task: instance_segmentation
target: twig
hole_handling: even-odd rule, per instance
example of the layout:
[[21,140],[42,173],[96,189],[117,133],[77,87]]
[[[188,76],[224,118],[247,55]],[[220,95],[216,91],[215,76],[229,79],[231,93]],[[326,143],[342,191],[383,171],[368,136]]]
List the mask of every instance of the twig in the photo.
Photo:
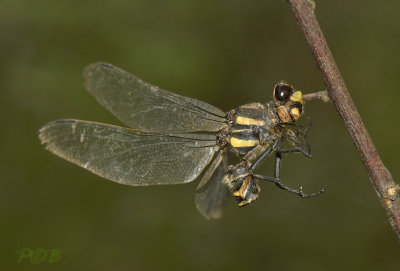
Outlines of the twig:
[[400,188],[394,181],[390,173],[385,167],[378,154],[367,131],[355,106],[345,85],[344,81],[332,56],[314,13],[315,3],[310,0],[287,0],[303,32],[316,61],[317,65],[321,72],[327,88],[330,97],[333,103],[340,115],[355,145],[368,174],[381,202],[387,213],[389,222],[400,240],[400,199],[399,192]]
[[325,90],[326,91],[321,91],[309,94],[307,94],[303,95],[303,99],[306,100],[310,100],[319,99],[323,101],[323,102],[327,102],[331,101],[329,95],[327,91]]

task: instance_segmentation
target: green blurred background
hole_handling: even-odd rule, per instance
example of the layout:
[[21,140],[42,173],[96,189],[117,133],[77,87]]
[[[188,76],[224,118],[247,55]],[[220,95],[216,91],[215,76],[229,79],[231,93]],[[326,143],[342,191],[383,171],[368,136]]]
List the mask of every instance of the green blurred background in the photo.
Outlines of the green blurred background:
[[[269,183],[262,183],[262,198],[247,208],[237,208],[234,200],[229,197],[224,217],[218,221],[206,221],[197,211],[193,202],[195,183],[173,186],[143,187],[129,187],[106,181],[45,151],[37,137],[38,128],[49,121],[60,118],[73,118],[120,124],[112,115],[99,105],[83,88],[82,69],[90,63],[101,60],[112,63],[160,87],[208,102],[226,111],[244,103],[269,100],[274,82],[285,80],[306,92],[325,89],[321,77],[294,17],[283,0],[230,0],[220,1],[170,0],[58,1],[0,0],[0,119],[3,126],[0,135],[0,213],[0,270],[297,270],[400,270],[400,248],[351,141],[332,105],[314,101],[307,103],[306,115],[314,120],[310,138],[314,159],[293,155],[284,160],[282,178],[286,184],[296,187],[303,185],[306,192],[315,191],[327,183],[329,191],[317,198],[304,200],[282,191]],[[400,1],[345,0],[317,1],[316,14],[347,85],[384,163],[398,182],[400,175],[398,164],[400,147],[397,122],[400,93],[398,87],[400,52]],[[32,264],[27,258],[18,263],[17,251],[23,248],[60,249],[63,258],[55,263]],[[271,175],[272,161],[267,161],[259,172]]]

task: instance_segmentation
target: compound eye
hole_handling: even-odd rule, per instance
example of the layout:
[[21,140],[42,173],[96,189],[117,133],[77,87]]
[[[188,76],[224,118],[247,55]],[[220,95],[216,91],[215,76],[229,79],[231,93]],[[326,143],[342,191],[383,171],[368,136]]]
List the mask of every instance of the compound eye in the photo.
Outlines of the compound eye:
[[293,92],[293,88],[289,84],[283,83],[278,83],[275,87],[274,93],[275,97],[278,101],[285,101],[290,97]]

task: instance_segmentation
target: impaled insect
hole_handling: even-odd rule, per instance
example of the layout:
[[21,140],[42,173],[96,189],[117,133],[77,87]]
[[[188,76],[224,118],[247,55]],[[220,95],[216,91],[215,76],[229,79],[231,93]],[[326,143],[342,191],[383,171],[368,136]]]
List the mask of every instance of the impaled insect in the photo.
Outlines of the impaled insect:
[[[283,153],[298,152],[310,158],[310,150],[306,134],[309,127],[305,129],[295,123],[302,114],[304,103],[302,93],[288,84],[281,82],[274,87],[273,101],[264,104],[254,103],[243,105],[225,113],[217,108],[204,102],[172,93],[147,83],[136,77],[118,68],[106,63],[94,63],[84,69],[85,87],[99,102],[120,120],[132,128],[127,128],[89,121],[65,119],[53,121],[43,126],[39,132],[39,138],[49,151],[98,175],[118,183],[135,186],[188,183],[202,175],[195,194],[195,203],[197,208],[204,217],[216,219],[222,215],[228,187],[238,201],[240,207],[257,199],[260,189],[256,179],[268,180],[275,183],[281,188],[303,197],[316,196],[325,190],[308,195],[299,190],[287,187],[280,182],[280,163]],[[274,177],[262,176],[254,173],[255,168],[274,151],[276,152]],[[241,160],[238,164],[228,166],[228,152],[235,152]],[[285,143],[290,144],[290,148],[282,148]]]

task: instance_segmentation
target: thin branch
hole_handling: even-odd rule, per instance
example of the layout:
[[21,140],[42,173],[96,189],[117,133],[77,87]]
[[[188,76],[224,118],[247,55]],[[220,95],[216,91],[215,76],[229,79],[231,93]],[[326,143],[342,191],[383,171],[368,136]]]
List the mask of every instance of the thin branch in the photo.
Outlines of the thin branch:
[[333,103],[343,120],[344,124],[354,143],[371,181],[380,200],[387,213],[388,219],[398,238],[400,239],[400,198],[399,193],[400,187],[394,181],[390,173],[385,167],[378,154],[354,104],[352,100],[337,66],[329,49],[314,13],[315,3],[310,0],[287,0],[303,32],[316,61],[317,65],[321,72],[330,97]]
[[318,99],[324,102],[329,102],[331,101],[329,95],[328,91],[324,90],[326,91],[321,91],[309,94],[307,94],[303,95],[303,99],[306,100],[311,100]]

